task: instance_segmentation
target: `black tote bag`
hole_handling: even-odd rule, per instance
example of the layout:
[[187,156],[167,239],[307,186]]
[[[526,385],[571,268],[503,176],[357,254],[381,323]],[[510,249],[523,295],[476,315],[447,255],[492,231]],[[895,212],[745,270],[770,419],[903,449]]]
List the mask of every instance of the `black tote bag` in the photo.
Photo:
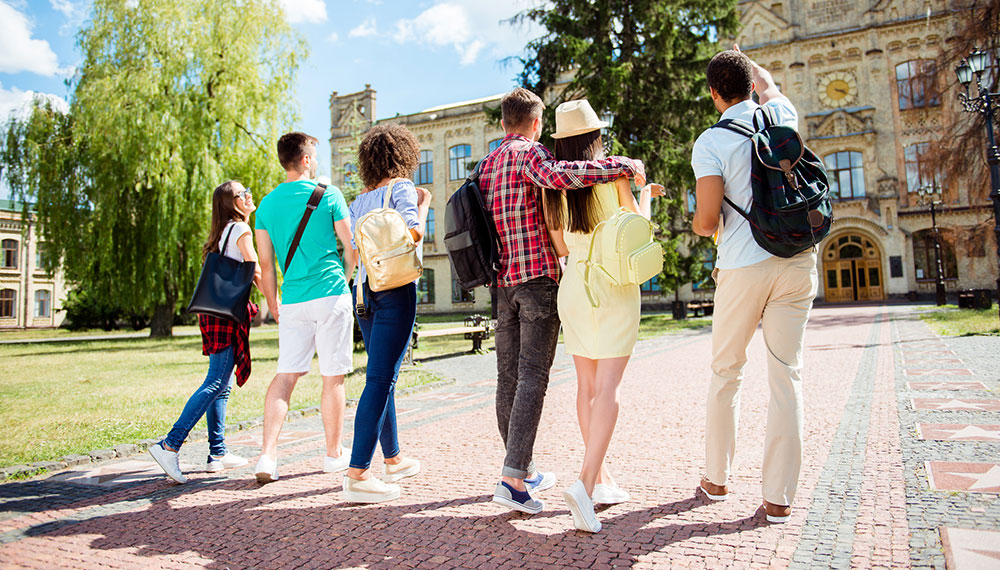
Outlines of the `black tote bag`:
[[[227,319],[245,324],[249,322],[249,315],[247,307],[255,273],[256,263],[251,261],[237,261],[220,253],[210,252],[206,257],[199,280],[187,309],[188,313],[199,313]],[[235,223],[230,229],[221,248],[221,252],[225,252]]]

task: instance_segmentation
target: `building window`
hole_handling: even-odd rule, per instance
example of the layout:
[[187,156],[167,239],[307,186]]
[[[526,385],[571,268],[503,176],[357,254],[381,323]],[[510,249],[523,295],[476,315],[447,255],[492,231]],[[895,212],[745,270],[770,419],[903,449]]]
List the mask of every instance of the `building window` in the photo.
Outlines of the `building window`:
[[35,317],[42,318],[46,318],[51,316],[51,292],[47,290],[39,290],[35,292]]
[[654,277],[644,283],[640,285],[640,290],[641,294],[650,295],[659,295],[661,292],[661,288],[658,282],[658,276],[654,276]]
[[16,269],[18,266],[18,241],[11,239],[7,239],[0,241],[0,267]]
[[43,271],[45,258],[42,250],[40,244],[36,247],[35,264],[35,271]]
[[474,292],[463,289],[459,284],[457,278],[453,277],[452,282],[452,303],[469,303],[474,302],[475,299]]
[[6,289],[4,290],[0,290],[0,318],[15,318],[15,313],[16,291],[12,289]]
[[501,144],[503,139],[497,139],[490,141],[488,145],[489,152],[491,153],[498,148]]
[[912,60],[896,66],[896,73],[899,107],[902,110],[935,106],[939,105],[939,98],[936,93],[934,85],[935,72],[933,60]]
[[823,159],[829,176],[831,194],[836,198],[844,199],[861,198],[865,196],[865,187],[862,156],[861,152],[849,151],[843,151],[828,155]]
[[344,172],[345,180],[356,174],[357,170],[356,166],[352,163],[349,162],[344,164]]
[[905,169],[908,192],[915,192],[920,188],[934,185],[938,188],[944,188],[944,180],[940,172],[932,174],[927,155],[929,143],[924,142],[914,144],[904,148]]
[[422,274],[417,283],[417,300],[418,304],[425,304],[434,305],[434,269],[424,268]]
[[414,175],[414,180],[415,184],[433,184],[433,152],[428,150],[424,150],[420,152],[419,164],[418,168]]
[[461,180],[465,178],[468,171],[468,163],[471,156],[471,145],[466,144],[464,145],[457,145],[450,148],[449,155],[450,180]]
[[715,267],[716,259],[716,250],[713,248],[709,248],[705,253],[702,265],[708,275],[702,280],[692,284],[692,291],[703,291],[714,290],[716,286],[715,280],[710,276]]
[[435,238],[435,212],[433,208],[429,208],[425,227],[424,240],[426,242],[434,242]]
[[[916,281],[933,281],[937,279],[937,267],[935,257],[934,232],[930,229],[913,232],[913,247]],[[946,240],[941,239],[941,260],[945,279],[957,279],[957,262],[954,249]]]

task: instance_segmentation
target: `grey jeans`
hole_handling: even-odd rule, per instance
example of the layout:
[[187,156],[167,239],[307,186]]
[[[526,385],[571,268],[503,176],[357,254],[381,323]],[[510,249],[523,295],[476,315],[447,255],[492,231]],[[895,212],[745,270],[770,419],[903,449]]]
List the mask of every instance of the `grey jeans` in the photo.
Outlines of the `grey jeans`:
[[534,471],[532,452],[557,343],[560,324],[557,307],[558,283],[544,276],[512,287],[498,287],[496,296],[498,317],[495,335],[498,373],[496,399],[496,410],[500,434],[505,444],[506,454],[502,475],[522,479]]

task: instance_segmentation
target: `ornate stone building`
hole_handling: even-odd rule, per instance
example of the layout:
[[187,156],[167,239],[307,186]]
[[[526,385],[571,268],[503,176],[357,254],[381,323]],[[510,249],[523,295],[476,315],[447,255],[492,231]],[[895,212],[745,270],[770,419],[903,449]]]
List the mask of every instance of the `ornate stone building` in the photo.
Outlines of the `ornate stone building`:
[[936,273],[930,210],[916,193],[921,187],[940,188],[943,192],[936,220],[942,236],[942,261],[947,289],[994,288],[997,272],[990,202],[969,192],[969,180],[948,180],[930,173],[922,159],[928,145],[934,145],[960,112],[952,69],[934,70],[933,61],[955,33],[956,17],[945,0],[743,0],[739,5],[743,29],[737,39],[742,49],[770,71],[800,112],[799,128],[807,145],[825,161],[837,197],[833,230],[820,247],[821,297],[831,302],[874,300],[915,292],[926,295],[934,292]]
[[39,328],[60,326],[66,314],[58,309],[66,295],[66,288],[61,273],[50,274],[41,269],[43,252],[38,239],[37,226],[31,214],[26,222],[23,216],[23,204],[0,199],[0,330],[12,328]]
[[436,107],[416,113],[375,121],[376,96],[369,84],[364,91],[344,95],[332,94],[330,100],[331,122],[330,142],[333,184],[343,187],[351,187],[357,142],[364,130],[377,123],[396,123],[406,125],[417,138],[421,148],[420,164],[412,178],[417,184],[430,190],[433,197],[424,240],[424,274],[418,284],[418,312],[486,312],[489,306],[489,293],[483,288],[464,292],[452,278],[450,264],[444,245],[445,224],[444,215],[447,198],[461,185],[470,169],[504,137],[503,131],[487,118],[484,110],[487,105],[497,106],[502,95]]

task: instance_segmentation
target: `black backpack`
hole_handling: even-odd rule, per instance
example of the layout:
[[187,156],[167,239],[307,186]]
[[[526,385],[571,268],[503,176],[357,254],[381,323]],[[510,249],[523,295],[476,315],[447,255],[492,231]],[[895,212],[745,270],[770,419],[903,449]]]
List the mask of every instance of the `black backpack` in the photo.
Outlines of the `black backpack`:
[[449,197],[446,208],[446,224],[445,245],[452,266],[453,273],[462,289],[469,290],[481,285],[495,285],[500,271],[499,239],[492,216],[486,205],[478,183],[479,177],[478,165],[460,188]]
[[751,184],[753,201],[749,212],[745,212],[725,196],[724,200],[750,224],[753,237],[759,246],[773,255],[788,258],[815,246],[829,233],[833,219],[832,204],[829,195],[828,177],[821,161],[804,144],[798,132],[793,128],[779,124],[773,109],[763,106],[758,109],[762,115],[760,125],[755,111],[752,125],[742,120],[725,119],[714,125],[748,137],[752,146],[751,157]]

